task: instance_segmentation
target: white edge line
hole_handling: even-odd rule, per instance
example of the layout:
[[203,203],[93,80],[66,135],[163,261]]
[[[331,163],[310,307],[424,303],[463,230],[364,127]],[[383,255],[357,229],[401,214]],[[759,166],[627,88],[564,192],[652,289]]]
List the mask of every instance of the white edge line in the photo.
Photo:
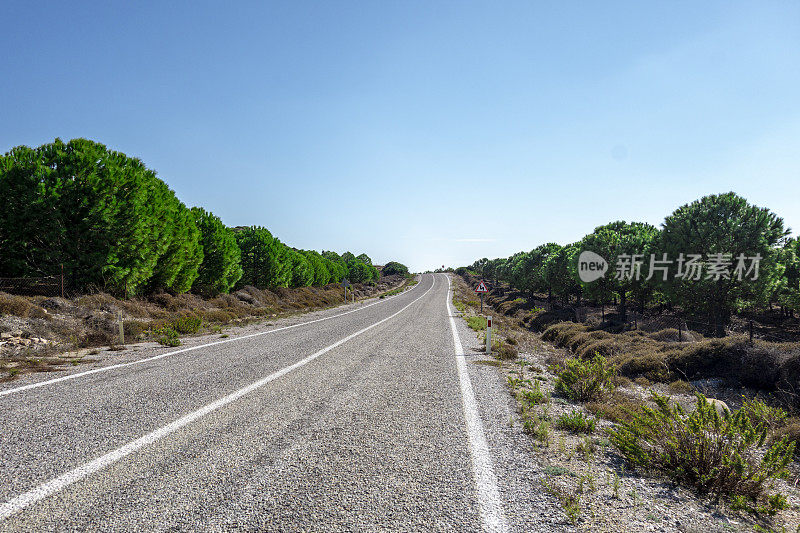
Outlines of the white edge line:
[[332,344],[302,359],[236,391],[214,401],[160,428],[38,486],[0,505],[0,522],[19,512],[30,505],[56,493],[68,486],[77,482],[150,444],[154,443],[183,427],[227,405],[272,381],[277,379],[310,362],[329,351],[398,315],[425,296],[435,286],[435,275],[433,279],[432,285],[420,296],[395,313]]
[[445,274],[448,281],[448,290],[446,296],[447,311],[453,336],[455,355],[462,397],[469,443],[470,455],[474,472],[479,509],[484,530],[494,532],[504,532],[509,530],[497,485],[497,480],[494,473],[489,449],[466,365],[464,349],[458,334],[450,302],[451,296],[451,285],[449,275]]
[[28,390],[93,374],[158,360],[170,356],[203,348],[232,342],[294,328],[329,320],[360,311],[389,300],[406,292],[404,291],[395,295],[346,312],[331,316],[260,332],[185,348],[134,361],[106,366],[60,377],[0,391],[0,397]]

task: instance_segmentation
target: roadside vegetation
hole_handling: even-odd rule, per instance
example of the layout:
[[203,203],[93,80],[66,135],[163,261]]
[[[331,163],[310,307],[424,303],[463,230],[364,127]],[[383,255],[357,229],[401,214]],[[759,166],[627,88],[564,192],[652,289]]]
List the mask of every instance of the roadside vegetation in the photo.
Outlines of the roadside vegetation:
[[0,187],[12,201],[0,204],[0,381],[31,371],[51,370],[63,364],[77,364],[86,358],[64,355],[98,347],[120,348],[120,319],[125,342],[151,340],[166,346],[179,346],[181,336],[199,333],[220,332],[225,326],[272,318],[300,311],[336,305],[345,301],[341,282],[349,280],[349,291],[357,297],[395,294],[415,282],[405,265],[392,260],[380,270],[368,255],[296,249],[285,244],[262,226],[228,228],[217,216],[199,207],[187,208],[160,178],[141,161],[87,139],[59,140],[34,148],[20,145],[0,157]]
[[[166,292],[126,299],[118,298],[106,293],[97,293],[69,299],[39,296],[25,297],[0,293],[0,307],[3,311],[0,321],[0,380],[15,379],[24,373],[55,370],[64,366],[95,360],[101,350],[118,350],[124,348],[119,341],[119,317],[121,313],[125,343],[152,341],[169,347],[181,345],[181,337],[198,334],[217,334],[227,338],[226,329],[275,319],[310,310],[332,307],[345,303],[343,288],[337,283],[320,287],[258,289],[250,286],[213,297],[204,297],[194,294],[171,294]],[[417,280],[394,274],[382,277],[376,284],[353,284],[348,289],[348,301],[353,293],[357,299],[396,294],[414,285]]]
[[[678,208],[664,220],[660,229],[645,223],[619,221],[600,226],[577,242],[565,245],[547,243],[506,258],[476,260],[471,266],[455,269],[458,275],[471,273],[497,286],[501,283],[518,292],[525,300],[508,302],[510,306],[544,298],[548,308],[571,306],[613,307],[615,312],[603,319],[620,324],[630,323],[632,311],[681,318],[706,336],[723,337],[740,324],[740,317],[753,320],[760,326],[755,334],[782,333],[783,340],[800,339],[797,315],[800,308],[800,242],[792,237],[779,216],[768,209],[753,205],[733,192],[707,196]],[[589,282],[579,280],[577,260],[582,251],[594,251],[607,261],[609,270],[603,278]],[[677,276],[679,268],[686,274],[688,254],[702,254],[702,275]],[[634,255],[639,258],[634,269],[619,269],[618,258],[633,260]],[[759,257],[757,278],[752,264],[743,260],[748,257]],[[717,258],[720,275],[709,269]]]
[[[702,394],[719,392],[710,381],[692,381],[667,375],[660,381],[622,372],[625,350],[602,351],[586,347],[607,338],[591,339],[592,332],[563,323],[547,334],[547,341],[519,314],[508,315],[492,308],[494,336],[501,344],[511,342],[521,355],[505,360],[494,354],[520,412],[508,422],[531,440],[535,457],[542,465],[542,488],[563,510],[565,521],[585,531],[796,531],[800,525],[800,492],[796,488],[800,467],[794,455],[797,421],[784,409],[744,389],[736,389],[739,400],[726,398],[728,403]],[[479,304],[471,305],[474,278],[468,275],[469,282],[454,275],[454,300],[459,302],[464,317],[477,316]],[[487,299],[491,304],[512,301],[518,297],[508,294]],[[668,333],[646,342],[669,342]],[[478,348],[483,345],[482,331],[476,331]],[[706,339],[727,344],[736,339]]]

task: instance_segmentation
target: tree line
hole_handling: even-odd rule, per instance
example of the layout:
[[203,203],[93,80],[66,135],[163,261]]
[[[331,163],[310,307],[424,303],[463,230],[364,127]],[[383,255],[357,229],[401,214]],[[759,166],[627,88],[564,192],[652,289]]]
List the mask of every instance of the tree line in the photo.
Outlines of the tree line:
[[[619,221],[600,226],[577,242],[565,245],[550,243],[503,258],[477,260],[469,268],[490,280],[503,280],[522,292],[547,294],[548,299],[574,300],[580,305],[582,297],[598,303],[616,302],[623,321],[632,302],[642,310],[653,304],[676,305],[691,313],[702,316],[721,334],[734,312],[761,309],[774,304],[779,305],[783,314],[793,316],[800,307],[800,241],[792,238],[782,219],[768,209],[754,206],[734,192],[707,196],[678,208],[658,228],[647,223]],[[581,252],[595,252],[608,262],[608,272],[597,280],[584,282],[579,274]]]
[[129,296],[165,290],[176,292],[224,293],[241,286],[274,287],[319,286],[347,279],[354,283],[369,283],[379,278],[380,273],[366,254],[323,252],[295,249],[283,243],[261,226],[229,228],[215,215],[199,207],[187,208],[167,185],[139,160],[108,149],[102,144],[84,139],[74,139],[66,143],[58,139],[37,148],[18,146],[0,157],[0,185],[5,201],[0,204],[0,277],[50,276],[60,272],[62,265],[70,287],[78,291],[101,289],[118,295]]

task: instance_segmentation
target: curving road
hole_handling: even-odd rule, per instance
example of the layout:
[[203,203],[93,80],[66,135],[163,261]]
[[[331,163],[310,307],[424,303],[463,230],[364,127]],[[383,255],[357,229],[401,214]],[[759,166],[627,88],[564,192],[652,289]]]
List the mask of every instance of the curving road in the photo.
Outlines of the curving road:
[[477,358],[475,335],[456,318],[449,302],[449,281],[446,275],[424,275],[414,288],[391,298],[320,312],[277,323],[254,334],[220,341],[218,337],[196,340],[191,349],[141,351],[127,364],[101,367],[87,374],[81,367],[64,376],[37,375],[5,385],[0,394],[0,530],[27,531],[139,530],[401,531],[551,530],[567,528],[555,505],[541,491],[539,467],[532,463],[526,442],[508,422],[514,411],[497,369],[468,362]]

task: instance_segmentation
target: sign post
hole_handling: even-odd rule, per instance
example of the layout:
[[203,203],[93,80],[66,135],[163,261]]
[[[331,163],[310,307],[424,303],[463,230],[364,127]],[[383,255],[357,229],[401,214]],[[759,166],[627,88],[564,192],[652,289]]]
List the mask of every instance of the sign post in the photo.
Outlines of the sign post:
[[488,292],[485,282],[482,279],[476,288],[475,292],[480,294],[481,306],[481,314],[483,311],[483,295]]
[[492,354],[492,316],[487,317],[486,340],[486,354]]
[[344,300],[346,304],[347,302],[347,287],[350,286],[349,280],[345,278],[343,278],[342,283],[342,285],[344,289]]

